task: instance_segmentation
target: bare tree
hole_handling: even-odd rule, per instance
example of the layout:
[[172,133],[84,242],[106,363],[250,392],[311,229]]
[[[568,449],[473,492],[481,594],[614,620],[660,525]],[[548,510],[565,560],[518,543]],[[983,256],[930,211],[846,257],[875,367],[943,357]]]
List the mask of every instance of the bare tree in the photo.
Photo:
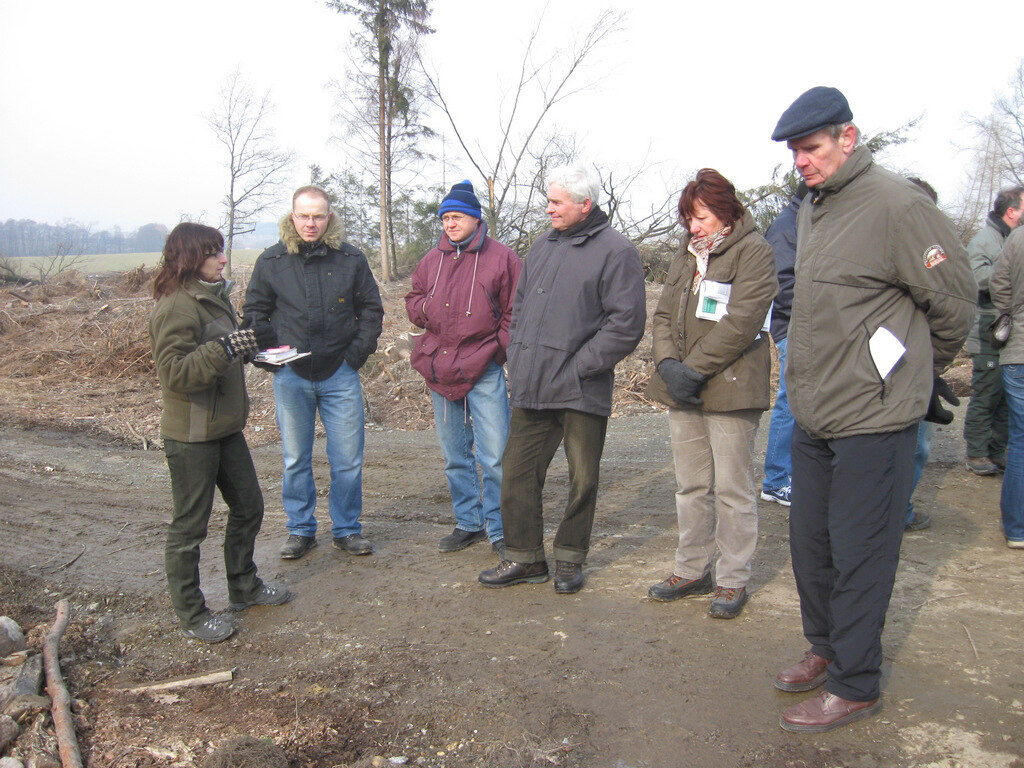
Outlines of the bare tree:
[[1024,62],[1022,60],[1010,81],[1009,91],[995,98],[991,113],[984,117],[968,116],[968,122],[976,131],[976,143],[971,149],[973,159],[966,185],[954,207],[953,218],[965,239],[973,235],[1000,188],[1024,184]]
[[376,155],[379,184],[380,228],[380,280],[391,281],[397,268],[396,246],[393,220],[393,178],[404,162],[424,157],[421,142],[434,134],[421,123],[417,83],[418,37],[435,31],[426,24],[431,12],[428,0],[328,0],[327,5],[341,13],[354,16],[360,25],[352,37],[364,65],[350,70],[342,111],[351,136],[358,139],[365,150],[362,156]]
[[258,97],[245,81],[238,71],[228,77],[220,92],[220,106],[207,120],[217,139],[227,151],[227,166],[229,173],[228,192],[223,199],[226,235],[225,252],[228,260],[224,276],[230,276],[234,237],[254,231],[259,216],[279,201],[280,188],[287,178],[287,171],[294,161],[294,153],[275,148],[273,131],[268,124],[272,108],[268,91]]
[[568,143],[545,136],[542,128],[557,105],[586,87],[576,83],[587,61],[607,38],[618,29],[621,15],[605,11],[576,45],[561,54],[539,55],[536,49],[543,19],[538,20],[529,38],[520,63],[516,83],[507,97],[497,144],[486,150],[465,132],[447,99],[438,77],[427,73],[430,98],[443,111],[469,163],[487,182],[488,226],[497,238],[519,251],[523,249],[530,231],[529,211],[539,195],[543,198],[542,178],[547,167],[574,154],[571,138]]

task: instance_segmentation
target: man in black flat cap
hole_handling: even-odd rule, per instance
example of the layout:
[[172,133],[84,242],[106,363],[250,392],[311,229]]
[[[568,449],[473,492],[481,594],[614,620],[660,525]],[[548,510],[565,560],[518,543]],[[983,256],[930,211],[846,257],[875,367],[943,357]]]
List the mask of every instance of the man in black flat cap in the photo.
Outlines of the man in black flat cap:
[[896,572],[906,510],[911,491],[917,427],[922,418],[948,424],[953,415],[939,401],[957,402],[939,375],[951,361],[967,335],[977,291],[967,257],[950,221],[915,184],[874,164],[869,149],[858,145],[859,134],[845,96],[835,88],[815,87],[800,96],[781,116],[771,139],[785,141],[810,192],[798,214],[796,271],[785,372],[789,403],[796,423],[792,442],[791,551],[805,637],[811,646],[800,662],[778,673],[774,684],[783,691],[808,691],[826,683],[821,694],[784,710],[779,725],[790,731],[821,733],[880,712],[881,634]]

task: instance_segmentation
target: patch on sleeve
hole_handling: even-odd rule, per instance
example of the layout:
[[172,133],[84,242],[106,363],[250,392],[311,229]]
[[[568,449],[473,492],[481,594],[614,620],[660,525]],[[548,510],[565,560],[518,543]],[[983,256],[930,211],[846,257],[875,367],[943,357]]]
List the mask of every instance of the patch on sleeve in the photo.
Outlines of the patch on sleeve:
[[923,261],[925,268],[930,269],[942,263],[947,259],[947,255],[940,245],[936,244],[926,249],[923,256]]

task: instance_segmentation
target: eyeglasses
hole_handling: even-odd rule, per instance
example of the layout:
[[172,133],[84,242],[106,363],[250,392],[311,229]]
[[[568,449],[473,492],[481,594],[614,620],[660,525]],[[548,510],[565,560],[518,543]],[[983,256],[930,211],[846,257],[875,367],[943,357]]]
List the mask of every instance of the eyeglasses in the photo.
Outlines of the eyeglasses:
[[295,220],[300,222],[307,223],[313,222],[319,224],[324,222],[329,218],[329,214],[301,214],[292,212],[292,215]]
[[208,258],[216,257],[223,253],[224,253],[223,248],[213,252],[208,252],[203,255]]

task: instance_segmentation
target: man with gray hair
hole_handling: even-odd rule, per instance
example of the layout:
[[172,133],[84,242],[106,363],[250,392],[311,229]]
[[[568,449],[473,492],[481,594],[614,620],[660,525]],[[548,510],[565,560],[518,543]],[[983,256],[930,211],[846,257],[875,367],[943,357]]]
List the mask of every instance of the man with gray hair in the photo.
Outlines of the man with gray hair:
[[556,169],[549,178],[547,211],[553,228],[536,240],[527,254],[514,299],[508,355],[511,425],[504,456],[501,505],[505,547],[501,564],[480,574],[479,581],[487,587],[503,587],[525,582],[540,583],[549,580],[543,537],[542,491],[547,470],[559,445],[563,443],[568,462],[570,487],[566,507],[552,547],[556,562],[555,591],[564,594],[579,592],[584,582],[582,567],[588,552],[596,502],[600,463],[611,406],[615,365],[638,346],[646,325],[645,278],[637,250],[629,240],[610,227],[607,214],[598,207],[599,185],[591,170],[579,165]]
[[779,718],[782,729],[800,732],[823,732],[880,712],[881,635],[897,569],[906,510],[911,491],[918,424],[922,418],[948,424],[953,416],[939,401],[955,399],[940,375],[961,347],[971,319],[977,290],[964,249],[950,221],[924,192],[908,180],[874,164],[869,148],[858,145],[859,133],[846,97],[836,88],[815,87],[801,95],[781,116],[771,139],[786,142],[811,193],[798,212],[795,278],[785,374],[790,406],[795,422],[791,451],[792,475],[790,545],[804,634],[810,646],[800,661],[777,674],[774,684],[783,691],[809,691],[824,684],[823,693],[787,708]]
[[1009,413],[1002,383],[999,365],[999,351],[992,348],[988,336],[988,328],[997,315],[989,291],[989,280],[1008,235],[1020,223],[1024,207],[1024,186],[1016,186],[999,192],[982,228],[968,243],[968,256],[979,289],[977,313],[967,340],[966,350],[972,357],[973,366],[971,398],[966,411],[963,435],[966,442],[966,469],[978,475],[995,475],[1005,466]]

